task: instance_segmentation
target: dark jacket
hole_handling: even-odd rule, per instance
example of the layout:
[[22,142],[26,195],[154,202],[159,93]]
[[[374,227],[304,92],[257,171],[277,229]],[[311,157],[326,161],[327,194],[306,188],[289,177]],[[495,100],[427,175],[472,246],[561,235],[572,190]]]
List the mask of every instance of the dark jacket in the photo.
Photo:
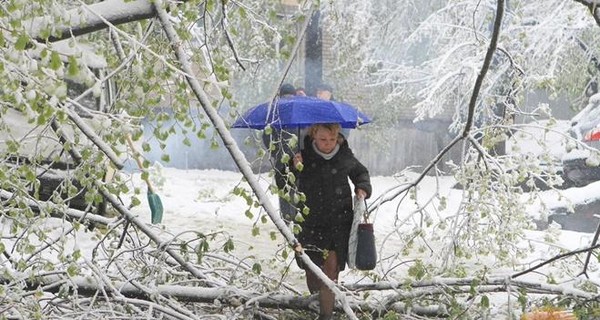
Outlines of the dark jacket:
[[[287,154],[291,157],[297,150],[292,149],[289,145],[289,141],[292,137],[294,133],[287,130],[282,130],[274,129],[270,135],[263,132],[262,137],[263,143],[270,157],[278,161],[280,160],[283,154]],[[273,141],[274,149],[270,150],[271,141]]]
[[[345,139],[340,145],[340,149],[334,157],[328,160],[316,153],[312,145],[312,139],[307,136],[304,142],[305,147],[302,151],[303,163],[303,169],[300,173],[292,169],[297,179],[298,190],[306,195],[305,205],[310,209],[310,215],[304,216],[305,220],[302,224],[305,229],[313,227],[324,228],[336,226],[346,226],[352,224],[353,214],[352,204],[354,191],[348,181],[349,177],[355,188],[363,189],[367,193],[367,197],[371,196],[372,189],[368,170],[354,156]],[[277,182],[281,186],[282,180]]]

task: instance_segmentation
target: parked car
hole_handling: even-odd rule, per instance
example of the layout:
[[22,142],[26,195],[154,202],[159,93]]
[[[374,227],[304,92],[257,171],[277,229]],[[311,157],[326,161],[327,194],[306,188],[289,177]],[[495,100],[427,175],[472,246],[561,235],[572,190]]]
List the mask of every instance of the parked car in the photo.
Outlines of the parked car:
[[564,155],[562,160],[565,177],[569,180],[576,186],[584,186],[592,182],[600,180],[600,93],[591,96],[586,107],[571,119],[571,128],[568,130],[572,137],[580,143],[575,144],[573,148]]
[[[64,149],[47,125],[30,121],[27,115],[9,105],[4,104],[0,121],[0,155],[7,167],[18,168],[24,165],[31,165],[40,184],[36,191],[31,183],[29,193],[42,201],[50,200],[53,195],[58,194],[72,208],[82,210],[88,209],[89,202],[85,197],[86,191],[74,177],[73,170],[77,165]],[[61,58],[67,60],[69,56],[73,54],[82,55],[84,62],[90,70],[101,77],[106,70],[107,63],[104,59],[96,55],[85,47],[74,47],[65,42],[53,44],[53,49],[61,52]],[[111,101],[113,90],[109,83],[106,83],[100,95],[89,95],[78,101],[83,108],[96,111],[103,111]],[[90,87],[75,79],[66,79],[67,96],[73,99],[77,97]],[[98,214],[104,214],[106,209],[106,203],[101,203],[91,207],[91,211]],[[65,125],[63,134],[73,137],[75,132]],[[8,141],[19,141],[19,148],[12,148],[8,145]],[[84,118],[88,113],[83,110],[75,110]],[[76,192],[71,188],[69,193],[66,186],[75,186]],[[87,118],[89,125],[94,120]],[[36,52],[32,52],[32,56],[36,57]]]

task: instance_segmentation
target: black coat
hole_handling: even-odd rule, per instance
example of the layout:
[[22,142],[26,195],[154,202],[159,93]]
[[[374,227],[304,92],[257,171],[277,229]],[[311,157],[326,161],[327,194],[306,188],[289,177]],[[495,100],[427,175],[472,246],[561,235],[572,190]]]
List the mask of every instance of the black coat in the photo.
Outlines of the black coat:
[[303,167],[302,172],[296,172],[298,187],[299,191],[304,193],[306,197],[305,205],[309,208],[310,214],[304,217],[305,221],[301,224],[304,228],[317,227],[324,228],[345,225],[351,225],[353,217],[353,210],[352,201],[354,192],[348,181],[349,177],[355,188],[363,189],[367,193],[367,197],[371,196],[372,189],[368,170],[354,156],[347,142],[343,140],[337,153],[333,158],[327,160],[315,152],[310,137],[306,137],[304,144],[306,148],[302,149]]
[[[308,215],[303,215],[304,219],[300,224],[301,228],[298,239],[313,262],[319,266],[324,264],[324,253],[331,250],[336,252],[340,270],[344,270],[347,259],[349,237],[353,219],[353,191],[349,183],[348,178],[354,183],[354,188],[359,188],[367,192],[367,199],[371,194],[372,190],[368,169],[356,159],[344,138],[340,134],[340,147],[337,153],[331,159],[327,160],[314,151],[311,138],[307,136],[304,140],[304,147],[301,152],[303,160],[303,170],[299,172],[293,167],[293,158],[290,162],[289,167],[296,178],[296,185],[299,191],[305,194],[306,202],[299,205],[301,211],[307,207],[309,211]],[[283,188],[286,183],[285,174],[276,174],[276,180],[279,188]],[[298,264],[301,268],[305,268],[300,259]]]

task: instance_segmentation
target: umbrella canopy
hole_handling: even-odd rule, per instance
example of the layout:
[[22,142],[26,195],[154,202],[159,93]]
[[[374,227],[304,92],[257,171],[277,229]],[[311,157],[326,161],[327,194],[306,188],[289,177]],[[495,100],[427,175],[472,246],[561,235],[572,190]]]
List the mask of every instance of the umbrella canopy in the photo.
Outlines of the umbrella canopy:
[[282,98],[272,103],[268,102],[258,105],[250,109],[234,122],[231,128],[245,128],[262,129],[269,125],[274,128],[278,129],[285,128],[301,128],[320,123],[336,123],[340,124],[342,128],[353,128],[370,122],[370,118],[352,106],[341,102],[335,101],[324,100],[312,97],[300,96],[294,96],[287,98]]

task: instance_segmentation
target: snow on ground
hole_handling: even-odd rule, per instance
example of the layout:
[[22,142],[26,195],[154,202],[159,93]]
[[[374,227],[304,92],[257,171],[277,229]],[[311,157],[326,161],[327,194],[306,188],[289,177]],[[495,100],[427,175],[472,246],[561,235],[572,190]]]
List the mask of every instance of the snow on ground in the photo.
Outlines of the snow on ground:
[[[234,187],[241,187],[250,192],[250,188],[243,180],[241,174],[237,172],[217,170],[185,170],[155,166],[150,175],[164,206],[164,216],[162,224],[156,226],[171,234],[178,234],[190,230],[206,233],[213,232],[224,232],[232,236],[238,245],[234,254],[245,256],[254,256],[265,261],[279,254],[282,248],[286,246],[283,239],[271,221],[260,223],[259,214],[263,209],[259,207],[249,207],[245,200],[232,194]],[[530,267],[556,255],[559,249],[572,250],[588,247],[592,241],[593,234],[552,229],[551,234],[557,239],[549,244],[547,231],[526,230],[527,245],[535,246],[535,252],[520,264],[522,268]],[[416,208],[414,200],[399,202],[399,198],[382,205],[372,213],[371,219],[374,224],[380,257],[389,256],[400,251],[392,235],[397,225],[401,225],[403,216],[408,217]],[[600,185],[599,181],[582,188],[574,188],[562,191],[562,196],[555,191],[545,191],[540,194],[542,203],[537,202],[529,206],[528,210],[533,218],[538,219],[548,207],[563,205],[569,202],[576,203],[595,195]],[[453,211],[462,199],[462,191],[454,188],[455,182],[453,178],[447,176],[437,177],[427,176],[419,185],[416,197],[420,202],[427,201],[436,192],[448,199],[446,209],[438,213],[442,215]],[[533,153],[542,151],[532,146],[539,137],[545,140],[553,149],[552,155],[559,159],[565,148],[564,144],[550,140],[563,141],[563,128],[555,132],[544,130],[544,125],[533,129],[542,133],[521,135],[521,144],[508,143],[512,151],[519,150]],[[402,177],[388,176],[372,176],[373,196],[367,203],[372,204],[378,197],[390,189],[414,179],[417,174],[408,174]],[[283,264],[290,266],[289,273],[285,281],[293,285],[301,292],[307,292],[303,274],[290,257]],[[363,279],[360,272],[346,269],[340,276],[340,282],[352,283]],[[150,224],[150,215],[146,199],[142,197],[142,204],[132,210]],[[133,181],[135,185],[145,191],[145,186],[138,172],[134,172]],[[266,173],[258,176],[264,189],[268,189],[271,179]],[[518,279],[545,281],[541,273],[534,273]],[[507,303],[505,293],[492,300],[502,305]],[[501,273],[508,275],[516,270],[491,270],[497,275]],[[257,224],[260,228],[260,234],[253,236],[252,230]],[[588,274],[594,280],[597,276],[597,270],[593,268]],[[399,268],[395,272],[400,276],[406,273],[405,269]],[[248,218],[245,213],[249,208],[253,215],[253,219]],[[270,200],[277,206],[277,198],[270,194]],[[545,266],[540,272],[554,272]],[[270,232],[276,233],[276,240],[271,239]],[[279,270],[271,270],[276,277]],[[264,268],[262,272],[270,272]]]
[[[220,231],[230,235],[242,246],[237,248],[241,254],[251,254],[263,259],[269,259],[276,255],[283,245],[283,239],[269,220],[266,224],[258,223],[261,229],[259,236],[252,236],[252,229],[258,218],[257,213],[263,209],[259,207],[250,209],[255,213],[253,220],[244,215],[249,208],[245,200],[232,194],[234,187],[240,186],[250,190],[240,173],[220,170],[182,170],[162,167],[159,179],[154,179],[157,191],[165,208],[163,221],[160,226],[166,229],[169,233],[176,234],[189,230],[200,231],[205,233]],[[387,238],[392,231],[396,229],[397,218],[402,219],[401,215],[395,215],[397,211],[409,215],[414,209],[414,201],[404,201],[399,207],[396,199],[383,205],[372,213],[371,219],[375,226],[376,238],[379,245],[385,241],[385,247],[378,246],[382,257],[398,251],[393,242]],[[456,207],[461,197],[461,190],[451,188],[455,183],[452,177],[426,177],[420,185],[417,197],[420,201],[427,199],[436,191],[448,198],[448,211]],[[554,246],[569,250],[585,247],[591,242],[593,234],[567,231],[560,231],[558,236],[558,240]],[[547,235],[545,231],[528,230],[527,238],[540,245],[539,256],[530,257],[530,262],[539,262],[544,258],[548,259],[548,244],[545,239]],[[373,190],[373,199],[399,183],[398,179],[394,177],[377,176],[372,178]],[[593,184],[586,187],[566,191],[566,195],[572,195],[574,199],[594,192],[600,184]],[[299,290],[306,290],[303,280],[303,272],[291,263],[292,282],[299,286]],[[150,223],[150,214],[144,198],[143,204],[133,209],[139,216]],[[559,200],[554,192],[542,193],[542,197],[549,203]],[[534,205],[531,209],[532,216],[538,217],[540,208]],[[270,179],[265,175],[261,181],[266,189],[270,183]],[[342,281],[347,277],[352,277],[352,271],[347,270],[341,276]],[[135,174],[136,184],[144,189],[143,183],[139,178],[139,174]],[[277,233],[277,240],[272,240],[269,234],[272,230]],[[277,205],[277,198],[271,195],[271,200]]]

